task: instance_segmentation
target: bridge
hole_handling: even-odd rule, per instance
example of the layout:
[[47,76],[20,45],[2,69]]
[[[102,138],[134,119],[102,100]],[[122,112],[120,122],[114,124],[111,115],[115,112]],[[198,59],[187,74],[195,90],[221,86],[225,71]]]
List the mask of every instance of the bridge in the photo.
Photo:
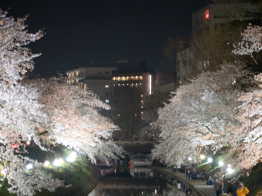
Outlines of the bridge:
[[122,146],[125,151],[129,153],[143,153],[147,154],[151,153],[151,149],[152,150],[154,145],[158,143],[154,140],[152,141],[112,141],[119,146]]

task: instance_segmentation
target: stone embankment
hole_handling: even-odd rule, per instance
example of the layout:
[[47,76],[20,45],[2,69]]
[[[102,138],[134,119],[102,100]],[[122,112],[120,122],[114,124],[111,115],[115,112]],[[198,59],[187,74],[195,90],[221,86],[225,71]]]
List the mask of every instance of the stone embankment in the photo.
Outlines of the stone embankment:
[[158,167],[150,166],[153,170],[167,175],[173,177],[184,184],[185,184],[199,196],[216,196],[216,194],[214,192],[214,186],[210,185],[207,185],[202,182],[203,181],[197,180],[192,180],[186,179],[185,174],[181,173],[177,173],[173,172],[169,169]]

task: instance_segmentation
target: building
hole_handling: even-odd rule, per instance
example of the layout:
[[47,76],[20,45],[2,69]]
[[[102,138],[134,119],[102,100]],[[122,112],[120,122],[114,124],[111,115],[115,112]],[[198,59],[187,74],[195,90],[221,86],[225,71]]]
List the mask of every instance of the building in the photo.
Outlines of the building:
[[192,24],[193,34],[194,34],[198,33],[201,29],[205,28],[211,31],[215,30],[217,25],[229,22],[229,21],[236,20],[243,21],[252,19],[252,13],[256,13],[260,11],[259,10],[258,8],[248,3],[234,3],[232,4],[211,4],[197,11],[192,14]]
[[113,77],[116,72],[117,68],[115,67],[80,67],[66,72],[67,76],[67,82],[70,84],[74,85],[78,85],[91,90],[97,95],[98,95],[101,100],[107,102],[105,103],[109,103],[115,99],[117,82],[116,80],[112,80]]
[[100,100],[104,101],[110,105],[111,105],[112,110],[108,111],[100,111],[106,116],[110,117],[114,122],[120,126],[122,133],[125,132],[128,137],[135,135],[140,128],[143,115],[144,103],[143,99],[144,97],[152,94],[152,89],[155,79],[155,75],[151,68],[148,70],[144,62],[138,63],[131,63],[125,60],[122,60],[115,64],[99,65],[95,66],[80,67],[66,72],[68,84],[81,86],[81,87],[89,89],[99,96]]

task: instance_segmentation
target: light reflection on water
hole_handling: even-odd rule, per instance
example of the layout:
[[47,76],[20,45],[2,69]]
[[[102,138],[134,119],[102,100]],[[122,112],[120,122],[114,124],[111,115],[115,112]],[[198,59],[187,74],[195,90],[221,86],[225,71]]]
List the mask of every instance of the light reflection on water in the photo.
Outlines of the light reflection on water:
[[122,165],[113,165],[113,167],[99,167],[100,175],[100,179],[97,185],[94,189],[88,196],[186,196],[191,195],[198,196],[191,191],[188,187],[175,179],[157,172],[152,171],[149,167],[142,167],[128,168],[127,164]]

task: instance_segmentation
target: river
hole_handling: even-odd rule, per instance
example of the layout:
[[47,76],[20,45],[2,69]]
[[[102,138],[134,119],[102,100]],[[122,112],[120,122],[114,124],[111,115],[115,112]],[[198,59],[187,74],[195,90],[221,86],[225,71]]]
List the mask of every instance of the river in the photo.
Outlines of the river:
[[198,196],[191,191],[188,187],[175,179],[158,172],[153,171],[151,168],[145,167],[132,167],[128,166],[127,162],[122,161],[115,164],[111,167],[103,166],[105,167],[98,167],[100,174],[100,179],[97,185],[88,196],[190,196]]

